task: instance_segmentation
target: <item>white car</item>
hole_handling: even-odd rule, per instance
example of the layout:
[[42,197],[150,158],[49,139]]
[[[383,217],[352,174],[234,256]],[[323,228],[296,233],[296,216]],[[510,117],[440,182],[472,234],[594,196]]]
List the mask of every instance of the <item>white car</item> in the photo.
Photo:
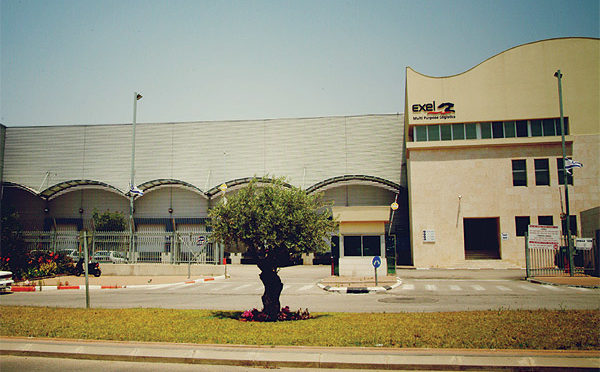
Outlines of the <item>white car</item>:
[[12,272],[8,271],[0,271],[0,290],[5,291],[10,291],[11,287],[14,282],[12,279]]
[[70,257],[73,261],[77,262],[77,261],[79,258],[79,253],[77,249],[66,249],[59,251],[64,254],[68,257]]
[[111,262],[116,264],[119,263],[126,263],[127,260],[123,254],[117,251],[96,251],[93,256],[92,259],[98,262]]

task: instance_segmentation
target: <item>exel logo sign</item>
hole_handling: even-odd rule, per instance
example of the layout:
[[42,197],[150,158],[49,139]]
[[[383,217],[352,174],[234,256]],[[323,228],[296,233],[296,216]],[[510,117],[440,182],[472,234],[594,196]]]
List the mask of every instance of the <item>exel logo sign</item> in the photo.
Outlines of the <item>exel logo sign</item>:
[[454,103],[448,102],[442,103],[436,107],[439,111],[434,111],[435,107],[436,109],[435,100],[431,103],[421,104],[413,104],[412,109],[413,113],[418,113],[423,111],[430,115],[441,114],[450,114],[455,113],[454,107]]
[[[413,116],[413,120],[423,120],[448,119],[452,119],[456,118],[455,113],[454,107],[454,103],[450,102],[445,102],[440,104],[436,106],[436,102],[434,101],[430,103],[420,104],[413,104],[412,107]],[[425,112],[425,115],[421,114]]]

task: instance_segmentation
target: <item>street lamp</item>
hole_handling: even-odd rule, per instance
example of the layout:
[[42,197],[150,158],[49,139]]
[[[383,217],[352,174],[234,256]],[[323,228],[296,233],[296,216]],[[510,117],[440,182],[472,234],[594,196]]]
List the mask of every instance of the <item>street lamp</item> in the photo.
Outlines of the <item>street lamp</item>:
[[129,256],[130,262],[133,261],[133,257],[134,231],[134,221],[133,217],[134,209],[134,195],[133,191],[135,186],[134,181],[135,157],[135,149],[136,127],[137,101],[141,99],[142,95],[138,92],[134,92],[133,116],[132,135],[132,146],[130,184],[129,196],[130,200],[130,237]]
[[559,104],[560,112],[561,136],[562,140],[563,174],[565,193],[566,221],[566,233],[568,252],[569,260],[570,276],[574,276],[574,263],[571,240],[570,217],[568,186],[568,176],[566,166],[566,157],[565,134],[562,93],[562,84],[561,80],[563,76],[559,68],[554,74],[558,81]]

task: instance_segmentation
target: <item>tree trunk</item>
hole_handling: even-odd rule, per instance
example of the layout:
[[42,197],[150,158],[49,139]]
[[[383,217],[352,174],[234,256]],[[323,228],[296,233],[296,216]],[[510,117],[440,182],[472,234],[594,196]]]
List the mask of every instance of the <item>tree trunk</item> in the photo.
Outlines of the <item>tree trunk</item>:
[[283,287],[282,281],[278,275],[276,267],[259,265],[261,269],[260,278],[264,286],[264,294],[262,295],[263,311],[268,317],[268,321],[276,321],[281,308],[280,303],[280,297]]

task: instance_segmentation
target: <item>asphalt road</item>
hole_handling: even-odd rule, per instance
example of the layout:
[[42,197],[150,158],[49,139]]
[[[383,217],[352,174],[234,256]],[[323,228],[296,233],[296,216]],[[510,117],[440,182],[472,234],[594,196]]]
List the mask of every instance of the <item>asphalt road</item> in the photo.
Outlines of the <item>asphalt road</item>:
[[[292,309],[307,308],[312,312],[423,312],[513,309],[600,309],[600,289],[595,289],[542,285],[524,281],[519,271],[492,270],[488,271],[402,271],[398,273],[403,285],[384,293],[356,294],[341,294],[324,291],[316,285],[319,280],[329,275],[329,268],[325,266],[304,267],[298,266],[282,269],[280,273],[285,286],[281,298],[282,307],[288,305]],[[260,298],[263,288],[258,276],[258,269],[252,266],[230,267],[231,278],[209,282],[191,284],[179,283],[161,287],[112,289],[90,291],[91,306],[103,308],[153,307],[160,308],[243,310],[262,307]],[[65,290],[7,294],[0,296],[0,305],[26,305],[68,307],[85,307],[85,292],[81,290]]]

